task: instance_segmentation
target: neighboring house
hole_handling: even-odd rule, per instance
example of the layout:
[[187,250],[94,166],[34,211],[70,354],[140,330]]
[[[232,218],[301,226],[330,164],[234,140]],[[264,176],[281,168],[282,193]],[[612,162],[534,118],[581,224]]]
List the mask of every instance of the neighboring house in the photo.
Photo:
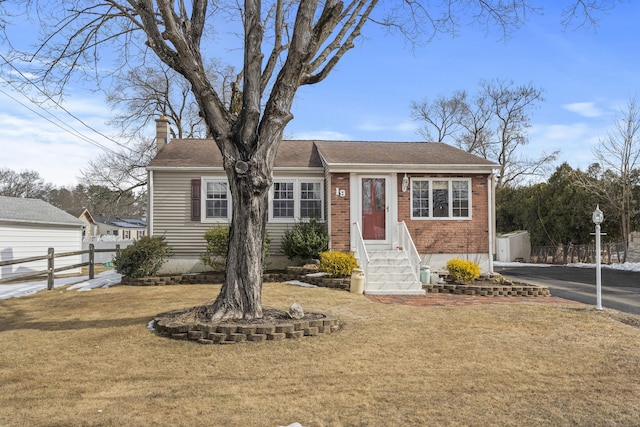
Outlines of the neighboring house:
[[[432,271],[442,270],[448,259],[460,257],[479,263],[484,272],[492,271],[495,232],[494,221],[494,192],[496,164],[442,143],[412,143],[333,141],[285,141],[281,143],[275,163],[273,183],[269,198],[269,213],[267,229],[271,239],[272,266],[285,259],[279,245],[282,235],[298,221],[313,217],[326,222],[331,238],[331,250],[354,251],[365,273],[365,293],[421,293],[419,266],[428,264]],[[165,236],[175,255],[165,267],[167,271],[196,271],[203,266],[197,261],[205,249],[204,233],[208,228],[231,222],[230,192],[219,151],[213,140],[193,139],[167,141],[166,121],[158,120],[158,154],[148,165],[149,201],[149,234]],[[401,272],[400,264],[407,264]]]
[[93,237],[97,235],[97,226],[92,215],[85,207],[81,209],[69,209],[65,211],[76,217],[82,221],[85,226],[83,229],[83,242],[90,242]]
[[[72,215],[57,208],[42,200],[8,197],[0,196],[0,261],[5,261],[47,255],[49,248],[54,248],[55,253],[73,252],[82,250],[82,232],[84,223]],[[0,278],[6,278],[31,272],[43,271],[47,269],[47,260],[4,266],[0,267]],[[55,268],[74,265],[81,263],[81,255],[55,258]],[[63,271],[59,274],[75,273],[80,272],[80,268]]]
[[136,240],[145,235],[146,235],[147,224],[146,220],[131,218],[109,217],[97,216],[94,219],[96,226],[96,232],[95,237],[104,236],[112,236],[113,238],[125,240]]
[[97,225],[93,217],[87,209],[84,209],[78,217],[85,225],[83,232],[83,241],[87,242],[91,241],[93,237],[97,235]]

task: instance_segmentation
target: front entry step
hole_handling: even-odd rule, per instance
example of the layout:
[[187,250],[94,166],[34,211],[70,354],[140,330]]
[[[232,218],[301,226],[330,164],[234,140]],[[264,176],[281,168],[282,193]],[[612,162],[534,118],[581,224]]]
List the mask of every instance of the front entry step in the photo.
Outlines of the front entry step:
[[406,253],[402,251],[371,251],[369,255],[370,262],[367,269],[367,276],[365,279],[365,294],[378,295],[425,295],[425,291],[422,288],[421,284],[414,274],[409,260]]

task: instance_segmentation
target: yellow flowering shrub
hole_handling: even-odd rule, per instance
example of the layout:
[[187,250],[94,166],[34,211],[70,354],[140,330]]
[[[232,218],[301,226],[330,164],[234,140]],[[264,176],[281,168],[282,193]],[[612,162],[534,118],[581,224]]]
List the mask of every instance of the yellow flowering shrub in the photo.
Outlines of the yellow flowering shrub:
[[480,268],[478,264],[473,262],[456,258],[448,261],[446,267],[450,275],[455,281],[468,284],[480,276]]
[[358,267],[357,261],[352,253],[337,252],[331,251],[320,252],[320,262],[318,268],[319,271],[328,273],[333,277],[346,277],[351,275],[353,269]]

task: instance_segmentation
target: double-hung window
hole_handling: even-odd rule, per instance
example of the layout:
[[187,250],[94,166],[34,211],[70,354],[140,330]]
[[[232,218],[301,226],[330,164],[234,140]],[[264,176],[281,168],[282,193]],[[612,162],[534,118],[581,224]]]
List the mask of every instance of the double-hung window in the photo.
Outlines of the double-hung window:
[[299,218],[310,218],[321,219],[323,215],[322,206],[322,182],[300,182],[300,211]]
[[294,181],[279,181],[273,183],[272,217],[275,219],[294,218],[295,213]]
[[449,179],[439,178],[435,179],[421,178],[412,178],[411,183],[411,219],[428,219],[432,218],[437,219],[443,218],[458,219],[470,219],[471,215],[471,210],[470,187],[471,183],[470,179]]
[[228,184],[225,180],[203,179],[204,195],[204,220],[226,220],[230,219],[230,193]]
[[323,220],[323,185],[322,180],[304,179],[275,179],[272,187],[270,209],[270,218],[274,220],[289,221],[314,218],[319,220]]
[[[322,179],[306,178],[296,179],[275,179],[270,192],[269,209],[269,219],[279,221],[293,221],[314,218],[320,220],[324,220],[324,191]],[[193,183],[192,181],[192,220],[206,222],[228,222],[231,218],[231,197],[229,185],[226,179],[214,178],[204,178]],[[193,215],[194,209],[197,215]]]

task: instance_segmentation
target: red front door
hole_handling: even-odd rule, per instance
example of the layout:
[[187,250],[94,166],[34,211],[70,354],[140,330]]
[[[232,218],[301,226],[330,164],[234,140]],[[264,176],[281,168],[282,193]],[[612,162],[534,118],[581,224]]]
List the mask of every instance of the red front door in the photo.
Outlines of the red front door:
[[385,178],[362,178],[362,231],[364,240],[385,240],[386,236],[386,207],[385,182]]

